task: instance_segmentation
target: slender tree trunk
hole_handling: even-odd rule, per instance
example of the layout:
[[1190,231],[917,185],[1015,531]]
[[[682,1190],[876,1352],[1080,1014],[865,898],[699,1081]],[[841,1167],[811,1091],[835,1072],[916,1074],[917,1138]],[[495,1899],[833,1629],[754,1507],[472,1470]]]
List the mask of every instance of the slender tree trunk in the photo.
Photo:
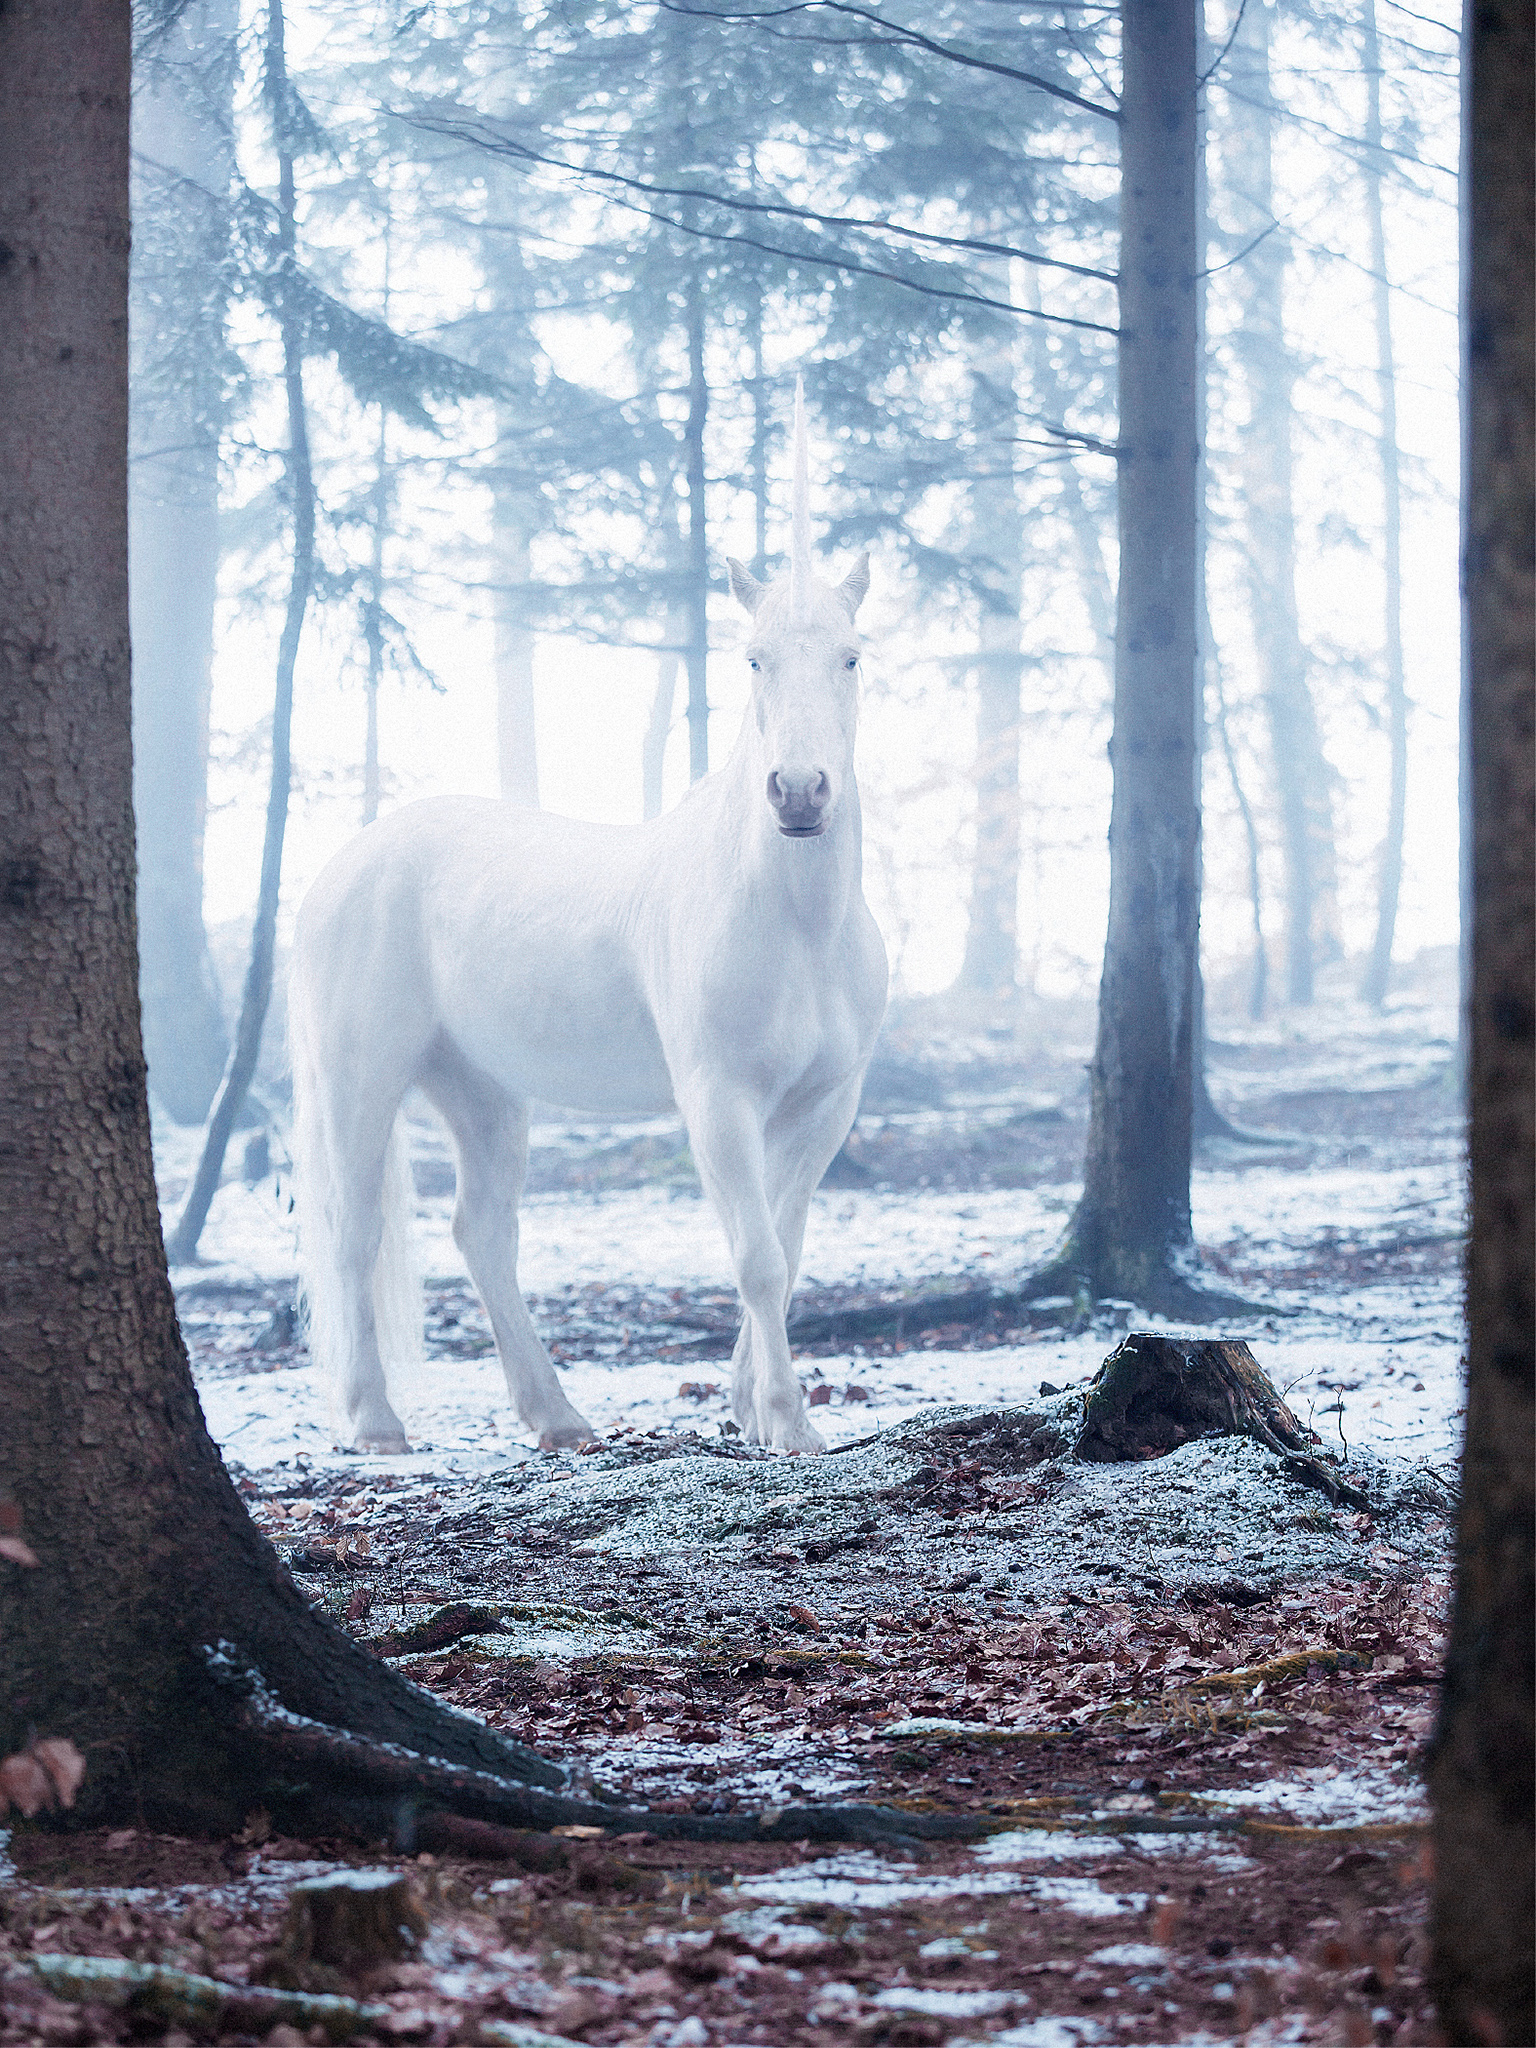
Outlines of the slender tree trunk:
[[1362,58],[1367,80],[1366,156],[1363,167],[1369,232],[1380,413],[1379,442],[1383,492],[1384,642],[1390,763],[1388,816],[1380,857],[1376,932],[1361,991],[1363,1000],[1380,1007],[1388,989],[1402,874],[1408,767],[1408,708],[1402,635],[1401,498],[1397,423],[1395,363],[1382,204],[1381,66],[1374,0],[1364,0]]
[[[1057,469],[1060,508],[1067,524],[1077,561],[1079,586],[1097,657],[1104,673],[1106,691],[1112,691],[1115,655],[1114,603],[1110,576],[1105,565],[1100,527],[1084,495],[1074,453],[1067,451]],[[1030,385],[1039,410],[1053,420],[1060,420],[1067,409],[1066,393],[1053,356],[1047,323],[1037,320],[1027,322]],[[1039,312],[1038,272],[1031,266],[1022,266],[1021,290],[1024,304]]]
[[1217,1305],[1194,1285],[1190,1189],[1199,837],[1196,752],[1198,460],[1196,0],[1126,0],[1122,16],[1119,511],[1120,551],[1110,833],[1110,899],[1082,1199],[1062,1249],[1030,1286],[1040,1293],[1071,1286],[1189,1315]]
[[384,664],[383,607],[384,587],[384,550],[389,513],[388,428],[387,408],[380,406],[372,512],[369,597],[365,611],[364,628],[367,658],[362,824],[366,826],[376,821],[379,805],[380,783],[379,738],[379,696]]
[[689,377],[689,410],[686,428],[686,476],[688,491],[687,559],[688,569],[688,632],[686,652],[690,767],[690,780],[697,781],[709,772],[707,669],[708,665],[708,603],[709,571],[706,501],[705,435],[709,400],[704,361],[705,327],[702,280],[696,263],[689,273],[687,304],[687,338]]
[[749,288],[746,310],[746,331],[751,363],[750,390],[752,409],[752,433],[750,472],[754,514],[753,572],[761,581],[767,577],[767,539],[770,507],[769,494],[770,413],[763,361],[762,292],[756,286]]
[[[525,423],[527,413],[504,408],[500,416],[503,430],[500,463],[493,495],[493,551],[496,586],[493,651],[496,691],[497,748],[500,792],[508,800],[535,807],[540,805],[534,669],[536,636],[530,623],[528,589],[532,574],[532,545],[538,526],[537,498],[523,480],[520,445],[512,430]],[[530,290],[519,240],[509,229],[498,238],[495,259],[495,287],[502,311],[503,373],[531,404],[535,386],[535,343],[528,316]]]
[[1259,1022],[1264,1015],[1268,980],[1268,956],[1264,931],[1261,847],[1254,814],[1242,781],[1231,735],[1221,662],[1213,642],[1208,642],[1210,673],[1215,696],[1217,735],[1243,827],[1247,857],[1248,888],[1253,929],[1253,950],[1249,989],[1248,1012],[1250,1021]]
[[[1268,718],[1285,866],[1287,996],[1302,1006],[1314,1000],[1316,960],[1339,951],[1329,771],[1321,746],[1296,595],[1291,431],[1295,372],[1284,334],[1285,234],[1273,231],[1247,254],[1236,274],[1243,307],[1235,344],[1248,390],[1250,418],[1243,434],[1242,474],[1248,525],[1248,580],[1253,639]],[[1233,107],[1225,149],[1236,194],[1244,201],[1254,235],[1274,221],[1270,55],[1271,0],[1248,0],[1227,63],[1245,98]]]
[[1473,885],[1468,1393],[1452,1629],[1430,1769],[1435,1871],[1429,1976],[1446,2040],[1514,2044],[1535,2040],[1532,1823],[1536,1737],[1536,1504],[1533,1500],[1536,1396],[1536,1213],[1536,1076],[1533,1072],[1536,832],[1532,753],[1536,743],[1533,437],[1533,69],[1536,65],[1529,0],[1483,0],[1467,9],[1463,46],[1468,228],[1463,310],[1463,584],[1467,630]]
[[971,409],[976,458],[984,474],[971,487],[972,552],[982,569],[976,674],[976,742],[973,771],[976,800],[975,840],[966,945],[958,986],[973,993],[995,997],[1013,992],[1017,975],[1017,910],[1020,875],[1020,748],[1023,664],[1021,650],[1025,530],[1013,469],[1018,410],[1011,334],[990,334],[979,348],[972,369]]
[[[249,958],[233,1051],[210,1116],[200,1159],[167,1249],[172,1264],[192,1261],[219,1181],[227,1143],[257,1067],[272,987],[283,850],[291,781],[290,751],[294,668],[314,575],[315,503],[303,385],[303,341],[298,310],[285,292],[279,303],[289,444],[286,459],[294,528],[290,591],[279,648],[272,728],[270,780],[259,887]],[[274,120],[279,172],[279,244],[285,275],[297,264],[294,159],[287,132],[283,0],[267,0],[266,89]]]
[[[650,711],[642,744],[642,815],[647,819],[659,816],[663,807],[665,754],[671,731],[678,673],[681,666],[681,655],[675,647],[662,647],[655,656],[655,683]],[[669,618],[666,623],[669,630],[675,622]]]
[[[689,617],[671,598],[663,625],[663,639],[655,657],[655,679],[651,707],[642,744],[642,806],[644,818],[658,817],[663,809],[665,757],[672,730],[678,676],[689,631]],[[663,560],[670,589],[686,588],[686,543],[679,515],[674,472],[669,463],[659,480],[658,500]],[[662,373],[655,336],[636,336],[639,345],[638,380],[642,390],[659,391]]]
[[135,653],[135,779],[138,842],[141,985],[145,1041],[154,1093],[173,1119],[196,1124],[205,1116],[227,1059],[227,1030],[203,921],[203,861],[210,682],[218,567],[218,458],[223,409],[220,379],[225,300],[219,281],[228,233],[235,15],[227,0],[197,0],[151,44],[134,97],[135,215],[146,225],[136,252],[133,336],[137,374],[131,419],[130,592]]

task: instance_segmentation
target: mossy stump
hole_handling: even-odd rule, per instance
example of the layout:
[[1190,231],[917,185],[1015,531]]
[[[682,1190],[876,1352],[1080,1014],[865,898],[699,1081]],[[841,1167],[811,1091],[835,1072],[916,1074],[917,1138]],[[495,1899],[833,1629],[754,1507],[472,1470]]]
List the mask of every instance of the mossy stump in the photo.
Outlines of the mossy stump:
[[1122,1462],[1165,1455],[1199,1436],[1215,1433],[1254,1436],[1271,1449],[1303,1455],[1309,1448],[1308,1437],[1244,1342],[1132,1331],[1104,1361],[1087,1391],[1083,1426],[1074,1449],[1078,1458],[1093,1462]]
[[351,1976],[382,1963],[413,1954],[427,1930],[427,1922],[409,1877],[389,1870],[357,1870],[316,1878],[293,1887],[278,1952],[299,1974],[316,1966]]
[[1214,1434],[1247,1436],[1280,1456],[1289,1475],[1326,1494],[1333,1503],[1370,1511],[1372,1502],[1313,1454],[1313,1439],[1290,1411],[1244,1341],[1152,1332],[1130,1332],[1104,1361],[1086,1393],[1083,1425],[1074,1447],[1076,1457],[1089,1462],[1125,1462],[1162,1457],[1197,1438]]

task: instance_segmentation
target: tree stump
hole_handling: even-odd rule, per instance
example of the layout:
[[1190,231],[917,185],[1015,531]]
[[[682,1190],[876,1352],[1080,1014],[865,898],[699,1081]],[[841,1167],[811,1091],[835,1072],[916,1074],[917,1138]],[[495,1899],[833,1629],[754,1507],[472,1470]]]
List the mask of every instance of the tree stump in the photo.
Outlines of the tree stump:
[[314,1963],[349,1975],[412,1953],[427,1930],[426,1920],[408,1877],[386,1869],[343,1872],[303,1882],[293,1887],[278,1953],[299,1971]]
[[1288,1472],[1340,1503],[1369,1510],[1371,1502],[1312,1454],[1312,1439],[1286,1406],[1244,1341],[1131,1331],[1103,1363],[1087,1391],[1083,1426],[1074,1447],[1077,1458],[1092,1462],[1121,1462],[1161,1457],[1202,1435],[1246,1435],[1282,1457]]
[[1212,1433],[1253,1435],[1273,1449],[1299,1453],[1308,1449],[1307,1437],[1244,1342],[1132,1331],[1102,1364],[1086,1395],[1084,1424],[1075,1447],[1078,1458],[1094,1462],[1118,1462],[1164,1455],[1196,1437]]

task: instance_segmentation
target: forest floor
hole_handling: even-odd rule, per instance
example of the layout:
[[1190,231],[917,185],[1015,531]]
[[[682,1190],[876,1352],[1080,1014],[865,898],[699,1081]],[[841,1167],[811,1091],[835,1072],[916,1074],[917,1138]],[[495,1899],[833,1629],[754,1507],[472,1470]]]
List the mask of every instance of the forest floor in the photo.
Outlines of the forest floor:
[[[519,1437],[479,1307],[448,1236],[452,1162],[434,1127],[411,1126],[427,1278],[427,1361],[400,1398],[417,1447],[399,1459],[340,1452],[292,1319],[292,1246],[283,1163],[227,1181],[179,1299],[207,1416],[247,1500],[309,1596],[429,1689],[540,1748],[624,1803],[724,1813],[847,1799],[983,1816],[984,1842],[854,1850],[663,1843],[636,1826],[601,1847],[579,1835],[543,1845],[540,1869],[280,1837],[261,1813],[229,1844],[16,1830],[0,1895],[0,2041],[145,2038],[152,2021],[46,1993],[28,1957],[61,1952],[168,1962],[233,1985],[261,1981],[293,1883],[324,1868],[380,1862],[412,1873],[431,1925],[420,1950],[341,1986],[369,2002],[361,2039],[435,2042],[995,2044],[1421,2042],[1437,2039],[1421,1985],[1426,1851],[1421,1765],[1444,1621],[1462,1369],[1459,1274],[1463,1179],[1447,988],[1426,970],[1378,1018],[1343,1004],[1267,1029],[1222,1029],[1211,1084],[1227,1114],[1284,1142],[1203,1147],[1195,1185],[1196,1231],[1206,1262],[1259,1304],[1231,1324],[1372,1507],[1336,1510],[1249,1441],[1211,1438],[1130,1467],[1077,1463],[1069,1449],[1085,1383],[1136,1313],[1128,1303],[1008,1309],[1007,1288],[1046,1253],[1072,1206],[1085,1126],[1086,1009],[987,1021],[915,1005],[889,1030],[853,1143],[814,1207],[796,1315],[822,1317],[796,1351],[831,1456],[789,1461],[747,1449],[727,1422],[723,1383],[735,1314],[722,1249],[676,1125],[538,1126],[521,1264],[535,1319],[601,1442],[584,1453],[541,1454]],[[942,1290],[970,1304],[948,1325],[845,1341],[838,1315]],[[187,1134],[166,1132],[159,1159],[168,1204],[191,1163]]]

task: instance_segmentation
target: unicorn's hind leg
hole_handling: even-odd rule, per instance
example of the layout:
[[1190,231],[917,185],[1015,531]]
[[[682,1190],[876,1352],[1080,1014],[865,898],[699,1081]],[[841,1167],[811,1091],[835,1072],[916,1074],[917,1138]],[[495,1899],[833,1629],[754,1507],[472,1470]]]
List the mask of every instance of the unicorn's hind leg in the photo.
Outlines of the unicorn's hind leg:
[[518,1206],[527,1164],[528,1118],[526,1106],[448,1047],[439,1048],[420,1082],[451,1128],[457,1155],[457,1194],[452,1231],[489,1316],[512,1401],[520,1418],[546,1449],[591,1441],[594,1431],[566,1397],[546,1351],[533,1326],[517,1284]]
[[352,1443],[359,1449],[399,1452],[409,1448],[386,1389],[385,1363],[404,1363],[420,1352],[420,1298],[409,1254],[410,1184],[395,1117],[421,1050],[422,1032],[411,1028],[403,1002],[364,1007],[351,1000],[364,977],[334,972],[334,960],[318,948],[327,972],[317,975],[302,926],[290,988],[290,1028],[294,1089],[293,1151],[298,1212],[300,1281],[307,1312],[311,1353]]

